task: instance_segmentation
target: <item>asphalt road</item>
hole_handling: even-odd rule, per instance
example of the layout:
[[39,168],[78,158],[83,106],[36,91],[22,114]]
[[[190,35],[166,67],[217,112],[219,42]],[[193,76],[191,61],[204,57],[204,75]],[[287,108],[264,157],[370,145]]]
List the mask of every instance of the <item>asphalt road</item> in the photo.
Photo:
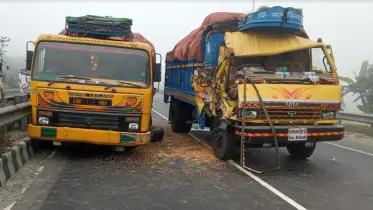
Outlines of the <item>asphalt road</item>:
[[[290,159],[286,149],[281,149],[281,163],[283,170],[258,176],[264,181],[292,199],[296,201],[306,209],[356,209],[372,209],[373,203],[373,139],[362,135],[347,133],[343,140],[331,144],[323,143],[318,144],[315,153],[308,160],[295,162]],[[247,166],[256,170],[261,170],[265,171],[273,168],[276,166],[274,149],[250,149],[246,154],[248,161]],[[154,109],[166,117],[168,117],[168,105],[164,104],[161,96],[157,96],[157,98]],[[205,131],[192,131],[191,133],[195,136],[208,144],[210,143],[211,139],[210,133]]]
[[[289,159],[285,150],[281,150],[282,165],[287,169],[264,175],[247,175],[223,161],[216,160],[209,149],[194,140],[188,135],[173,134],[167,127],[164,142],[153,143],[147,147],[137,148],[130,152],[113,152],[108,147],[85,145],[48,149],[38,152],[0,191],[0,209],[6,208],[14,210],[23,209],[131,209],[286,209],[372,209],[373,199],[373,141],[367,137],[350,134],[336,146],[328,144],[319,144],[313,156],[306,161],[294,162]],[[250,167],[257,169],[271,169],[275,164],[273,149],[253,149],[247,153]],[[162,103],[162,96],[157,95],[154,110],[164,116],[168,115],[168,106]],[[210,137],[209,133],[204,131],[191,131],[194,135],[208,144]],[[168,127],[163,117],[154,112],[155,122]]]

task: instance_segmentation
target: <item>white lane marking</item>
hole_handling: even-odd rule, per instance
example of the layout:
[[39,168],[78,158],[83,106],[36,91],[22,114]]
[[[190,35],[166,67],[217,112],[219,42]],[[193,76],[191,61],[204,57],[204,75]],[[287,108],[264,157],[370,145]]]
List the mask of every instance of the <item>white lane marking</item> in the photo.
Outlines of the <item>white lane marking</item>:
[[163,115],[159,112],[154,109],[151,110],[153,111],[159,115],[159,116],[163,118],[167,121],[168,121],[168,118]]
[[56,151],[57,150],[53,150],[51,154],[51,155],[48,156],[47,159],[51,158],[55,155]]
[[2,210],[9,210],[14,206],[16,202],[14,200],[14,202]]
[[233,166],[235,167],[253,179],[264,187],[266,188],[279,197],[291,205],[295,208],[299,210],[308,210],[293,200],[276,189],[269,184],[264,181],[250,172],[246,170],[232,160],[227,161]]
[[370,156],[372,156],[373,158],[373,154],[371,153],[366,152],[359,150],[344,146],[329,142],[324,142],[324,143],[332,145],[338,147],[348,150],[356,152]]
[[[302,206],[273,187],[267,183],[263,180],[243,168],[232,160],[227,161],[233,166],[235,167],[253,179],[264,187],[266,188],[279,197],[291,205],[295,208],[299,210],[308,210]],[[206,147],[211,148],[210,146],[194,135],[190,133],[189,134],[190,136],[197,141],[201,143]]]
[[[250,172],[246,170],[232,160],[227,161],[233,166],[235,167],[250,177],[276,195],[285,201],[298,210],[308,210],[296,202],[279,191],[261,179]],[[200,139],[194,135],[190,133],[189,134],[190,136],[197,141],[201,143],[205,146],[210,148],[210,146],[205,143]],[[169,120],[167,118],[160,113],[156,111],[153,108],[153,111],[159,115],[167,120]]]
[[[161,117],[168,121],[168,118],[159,112],[154,109],[151,110],[153,111]],[[196,128],[192,128],[191,131],[211,131],[207,128],[201,129]]]
[[38,173],[39,173],[43,170],[44,166],[42,166],[38,169]]
[[200,139],[191,133],[188,133],[191,137],[197,141],[202,144],[206,147],[210,149],[211,149],[211,147]]
[[25,187],[21,190],[21,194],[22,194],[29,188]]

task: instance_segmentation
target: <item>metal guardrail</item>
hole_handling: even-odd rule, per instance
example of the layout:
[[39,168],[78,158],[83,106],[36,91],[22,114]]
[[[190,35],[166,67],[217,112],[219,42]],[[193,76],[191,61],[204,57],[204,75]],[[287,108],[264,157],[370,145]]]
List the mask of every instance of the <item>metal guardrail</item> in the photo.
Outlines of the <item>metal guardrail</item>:
[[29,121],[30,123],[31,117],[31,105],[29,99],[29,95],[19,95],[11,97],[13,101],[13,105],[5,106],[7,107],[0,108],[0,135],[6,133],[8,130],[10,124],[13,128],[26,131],[27,125]]
[[354,122],[365,123],[373,125],[373,115],[367,114],[357,114],[341,112],[339,114],[338,112],[337,118],[341,120],[353,121]]
[[12,95],[16,94],[21,93],[19,88],[15,88],[13,89],[4,89],[4,92],[3,90],[5,97],[8,95]]
[[5,97],[1,99],[0,100],[0,108],[9,106],[14,105],[18,103],[17,100],[18,97],[27,97],[29,100],[29,96],[28,94],[16,93],[15,94],[11,94],[5,95]]

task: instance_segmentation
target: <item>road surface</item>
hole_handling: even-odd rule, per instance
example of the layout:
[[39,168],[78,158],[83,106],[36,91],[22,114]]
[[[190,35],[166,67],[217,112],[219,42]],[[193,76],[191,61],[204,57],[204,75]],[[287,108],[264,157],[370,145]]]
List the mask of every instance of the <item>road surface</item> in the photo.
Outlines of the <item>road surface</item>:
[[[66,209],[70,210],[79,209],[254,209],[320,209],[324,210],[337,209],[372,209],[373,199],[373,140],[361,135],[348,134],[344,140],[335,144],[318,144],[314,155],[306,161],[294,162],[290,160],[285,150],[281,150],[282,165],[287,169],[263,175],[256,175],[244,173],[226,162],[216,160],[212,154],[211,149],[196,141],[188,135],[172,134],[167,128],[164,142],[153,143],[148,147],[138,148],[130,152],[113,152],[109,148],[88,145],[49,149],[38,152],[0,191],[0,209]],[[275,166],[274,153],[272,149],[254,149],[247,153],[249,166],[256,169],[269,169]],[[162,96],[155,95],[154,116],[158,124],[167,125],[164,119],[168,113],[168,105],[162,104]],[[210,141],[210,133],[203,131],[190,132],[208,145]]]

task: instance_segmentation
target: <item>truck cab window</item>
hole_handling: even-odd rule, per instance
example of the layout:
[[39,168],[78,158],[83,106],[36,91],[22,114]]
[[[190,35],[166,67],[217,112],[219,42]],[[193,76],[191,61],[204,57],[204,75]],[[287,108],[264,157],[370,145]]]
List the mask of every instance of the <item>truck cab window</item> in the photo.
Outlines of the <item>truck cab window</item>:
[[[33,77],[42,80],[60,80],[62,76],[72,75],[76,77],[80,77],[89,78],[97,81],[101,79],[101,83],[109,83],[113,85],[119,85],[116,81],[137,82],[142,83],[142,86],[147,87],[150,83],[150,68],[149,57],[146,51],[135,49],[115,47],[81,44],[76,44],[56,42],[41,42],[37,49],[37,61],[34,68],[38,70],[33,72]],[[71,79],[64,79],[70,83],[79,82]]]
[[310,51],[311,51],[311,55],[312,63],[311,70],[315,70],[327,72],[331,72],[330,66],[328,61],[326,57],[322,48],[311,48]]

